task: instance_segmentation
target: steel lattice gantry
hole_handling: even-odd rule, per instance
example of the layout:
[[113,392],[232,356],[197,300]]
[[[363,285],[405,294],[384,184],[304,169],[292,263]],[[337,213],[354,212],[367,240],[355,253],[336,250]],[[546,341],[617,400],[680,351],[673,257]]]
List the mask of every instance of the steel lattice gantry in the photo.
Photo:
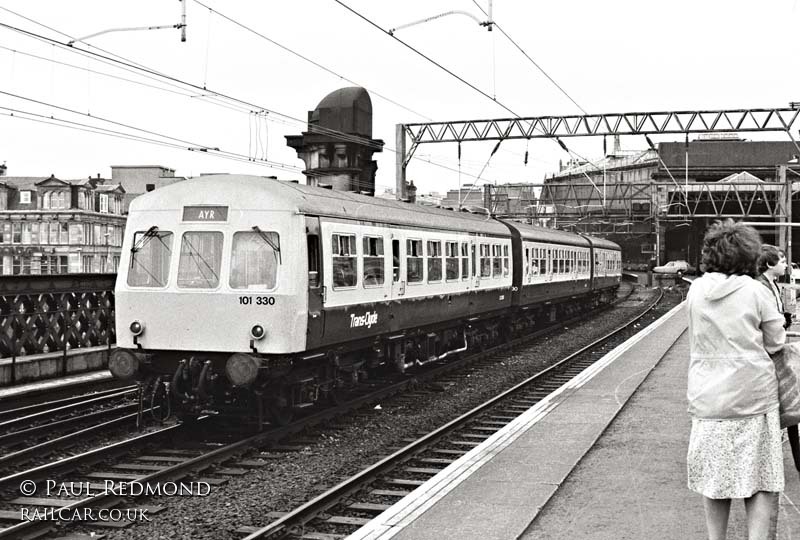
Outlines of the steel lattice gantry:
[[397,160],[396,165],[396,191],[398,199],[406,199],[406,168],[419,144],[433,143],[517,139],[581,137],[586,136],[681,134],[759,132],[773,131],[787,133],[791,137],[790,131],[800,112],[798,104],[792,103],[790,107],[782,108],[623,113],[609,114],[490,119],[408,124],[397,124],[396,129]]

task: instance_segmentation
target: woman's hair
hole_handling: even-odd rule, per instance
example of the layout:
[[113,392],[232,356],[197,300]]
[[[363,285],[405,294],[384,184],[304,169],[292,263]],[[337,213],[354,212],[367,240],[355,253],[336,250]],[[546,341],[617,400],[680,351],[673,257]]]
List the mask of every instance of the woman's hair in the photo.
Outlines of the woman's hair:
[[705,236],[702,250],[701,261],[705,272],[718,272],[728,274],[756,275],[756,264],[760,254],[761,240],[759,233],[752,227],[728,219],[721,222],[715,222],[708,230]]
[[757,261],[757,270],[759,274],[764,273],[768,268],[777,264],[781,257],[785,256],[784,252],[775,246],[768,244],[763,244],[761,247],[760,254]]

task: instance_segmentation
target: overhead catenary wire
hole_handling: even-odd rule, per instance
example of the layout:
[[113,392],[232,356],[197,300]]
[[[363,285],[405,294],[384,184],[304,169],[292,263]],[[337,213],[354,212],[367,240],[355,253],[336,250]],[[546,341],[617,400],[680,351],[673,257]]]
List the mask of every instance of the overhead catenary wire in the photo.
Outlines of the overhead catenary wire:
[[[137,72],[142,71],[159,79],[163,78],[176,85],[182,85],[198,91],[204,91],[211,92],[216,97],[228,100],[246,107],[261,109],[258,105],[207,89],[203,89],[196,85],[168,75],[152,70],[145,66],[141,66],[101,55],[92,51],[88,51],[67,46],[51,38],[44,36],[0,22],[0,26],[46,43],[62,46],[67,50],[74,53],[103,59],[114,65],[120,64]],[[345,133],[326,128],[315,126],[314,131],[318,133],[325,134],[343,141],[364,144],[368,140],[355,136],[351,136]],[[306,122],[287,114],[263,108],[263,110],[287,119],[301,125],[306,125]],[[434,166],[455,172],[455,169],[446,165],[430,161],[425,161]],[[389,151],[396,152],[396,150],[390,147],[370,144],[365,145],[377,148],[383,148]],[[474,174],[464,173],[471,177],[477,178]]]
[[[576,107],[582,111],[584,115],[590,114],[568,94],[539,64],[530,57],[527,53],[511,36],[507,34],[497,22],[493,19],[492,24],[529,60],[531,64],[537,68],[557,89],[573,103]],[[475,5],[486,15],[488,16],[487,12],[478,4],[477,0],[472,0]]]
[[[346,4],[341,0],[332,0],[370,25],[397,41],[415,53],[467,86],[493,102],[520,120],[524,121],[522,117],[509,107],[446,67],[399,38],[370,19]],[[589,160],[584,158],[587,162],[592,164],[597,167],[594,163]]]
[[[237,98],[196,85],[150,68],[137,62],[126,59],[112,52],[104,51],[108,56],[92,51],[71,47],[51,38],[4,23],[0,22],[0,28],[4,28],[55,46],[59,46],[70,52],[83,55],[104,63],[150,78],[177,88],[187,88],[201,92],[197,97],[215,101],[215,103],[242,112],[248,107],[253,108],[262,108],[258,105]],[[347,142],[355,142],[369,146],[380,147],[370,144],[370,140],[314,125],[313,130]],[[271,120],[281,117],[301,125],[306,125],[305,121],[275,110],[263,108],[267,112],[275,113]],[[453,167],[427,160],[425,162],[437,167],[450,171],[457,172]],[[37,23],[52,31],[66,36],[70,36],[48,26]],[[186,94],[157,86],[152,86],[153,88],[175,93]],[[392,147],[384,146],[387,151],[396,152]],[[474,174],[463,173],[473,178],[478,178]],[[87,69],[76,66],[68,64],[76,69]],[[36,23],[28,17],[20,16],[25,19]],[[102,75],[115,76],[101,72],[96,72]],[[235,108],[227,102],[236,104]],[[38,57],[49,62],[49,59]]]
[[304,61],[338,78],[356,86],[364,87],[372,94],[383,100],[429,121],[433,121],[431,118],[400,103],[337,72],[274,40],[239,21],[230,16],[219,11],[198,0],[191,0],[195,3],[207,9],[212,13],[249,32]]

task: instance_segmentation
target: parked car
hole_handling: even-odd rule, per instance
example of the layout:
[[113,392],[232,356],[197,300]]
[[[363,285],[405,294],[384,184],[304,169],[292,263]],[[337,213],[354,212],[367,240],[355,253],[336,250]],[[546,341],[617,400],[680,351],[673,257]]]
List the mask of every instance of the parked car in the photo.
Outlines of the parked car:
[[799,267],[797,263],[791,263],[791,279],[792,283],[800,284],[800,265]]
[[693,274],[697,270],[686,261],[682,260],[668,261],[665,265],[657,266],[653,268],[653,273],[666,274],[675,274],[679,273],[686,274]]

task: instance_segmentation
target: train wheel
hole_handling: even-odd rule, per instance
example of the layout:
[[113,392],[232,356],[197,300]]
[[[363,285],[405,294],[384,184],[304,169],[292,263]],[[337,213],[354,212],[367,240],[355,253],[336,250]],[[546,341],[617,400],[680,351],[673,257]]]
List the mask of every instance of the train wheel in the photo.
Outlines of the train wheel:
[[286,426],[293,420],[293,411],[290,407],[284,406],[273,405],[269,407],[269,418],[272,423],[279,426]]
[[340,405],[346,401],[346,396],[347,394],[345,390],[339,387],[334,387],[329,391],[327,396],[330,404],[335,406]]
[[178,420],[182,423],[188,424],[196,422],[199,416],[199,414],[191,412],[179,412],[177,415]]

